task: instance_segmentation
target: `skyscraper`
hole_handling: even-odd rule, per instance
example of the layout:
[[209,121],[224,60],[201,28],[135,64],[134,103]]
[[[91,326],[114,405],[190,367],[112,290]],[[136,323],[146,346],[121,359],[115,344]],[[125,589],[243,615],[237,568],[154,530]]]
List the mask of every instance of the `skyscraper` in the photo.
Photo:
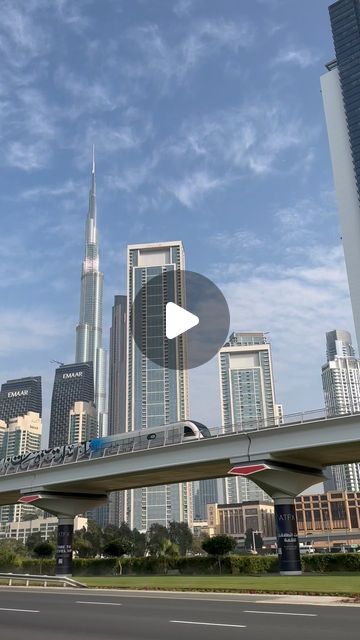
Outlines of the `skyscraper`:
[[[109,393],[108,416],[108,434],[112,435],[126,432],[126,361],[127,339],[127,299],[125,295],[115,295],[114,304],[112,310],[112,324],[110,330],[109,373]],[[126,519],[126,514],[125,510],[127,491],[117,491],[111,493],[107,507],[107,514],[106,518],[108,523],[118,526]]]
[[[42,422],[41,418],[42,412],[42,388],[40,375],[18,379],[9,380],[1,385],[0,400],[0,459],[5,457],[19,455],[29,451],[38,451],[41,447]],[[35,510],[31,506],[11,505],[0,508],[0,522],[20,521],[25,514]]]
[[[229,341],[219,352],[220,389],[221,401],[222,424],[226,431],[233,431],[235,425],[239,425],[244,430],[251,427],[251,423],[258,422],[262,424],[277,424],[281,422],[279,405],[276,405],[272,367],[271,348],[264,334],[260,332],[233,332],[230,337]],[[229,503],[237,503],[249,500],[271,500],[268,496],[252,482],[244,478],[231,477],[223,480],[224,502]]]
[[36,413],[41,417],[42,413],[42,389],[40,376],[34,376],[10,380],[2,384],[0,394],[0,419],[8,423],[11,418],[15,418],[26,415],[30,411]]
[[[350,333],[343,331],[334,330],[326,334],[327,354],[327,363],[322,366],[322,381],[324,393],[325,404],[327,411],[330,416],[345,414],[354,411],[360,411],[360,362],[355,356]],[[330,489],[353,491],[360,491],[360,467],[359,463],[333,466],[330,470],[333,486],[329,485],[324,488]]]
[[358,347],[360,348],[360,205],[359,197],[360,189],[360,144],[359,140],[360,118],[359,102],[360,88],[360,0],[338,0],[329,7],[330,16],[336,59],[326,65],[327,71],[321,78],[321,85],[330,149],[346,265]]
[[[19,416],[10,418],[5,429],[5,422],[1,420],[0,427],[0,459],[7,457],[19,455],[33,451],[39,451],[41,447],[42,421],[39,412],[29,411]],[[33,507],[26,505],[7,505],[0,508],[0,521],[3,523],[22,520],[25,515],[36,511]]]
[[[184,341],[180,338],[168,345],[165,334],[164,309],[169,300],[185,307],[185,293],[181,272],[185,267],[184,251],[181,241],[128,246],[128,313],[127,388],[127,431],[158,426],[188,418],[188,373],[186,367],[173,368],[177,362],[186,364]],[[146,488],[129,492],[127,518],[130,524],[141,530],[146,530],[155,522],[166,526],[171,520],[191,522],[191,486],[189,482],[180,484]],[[131,325],[139,327],[143,347],[141,351],[137,345],[131,332]],[[141,289],[144,293],[140,305],[131,307]],[[156,278],[155,284],[151,285],[151,281]]]
[[126,361],[127,339],[127,297],[124,295],[115,295],[114,304],[112,310],[112,324],[110,330],[109,373],[109,393],[108,416],[108,432],[110,436],[117,433],[124,433],[126,430]]
[[49,447],[59,446],[69,442],[70,413],[77,401],[89,403],[94,403],[94,388],[93,365],[92,361],[85,363],[78,363],[63,365],[56,369],[52,396],[49,439]]
[[97,437],[98,430],[97,413],[94,403],[91,402],[75,401],[70,410],[69,421],[69,429],[68,442],[72,444],[86,441]]
[[93,158],[91,180],[91,186],[89,194],[89,206],[86,224],[85,237],[85,253],[82,265],[80,310],[79,323],[76,329],[76,362],[93,362],[95,393],[95,403],[98,413],[99,435],[106,435],[107,427],[106,400],[106,353],[102,346],[102,311],[103,289],[103,275],[99,269],[99,250],[96,217],[97,212],[96,200],[95,158],[93,149]]

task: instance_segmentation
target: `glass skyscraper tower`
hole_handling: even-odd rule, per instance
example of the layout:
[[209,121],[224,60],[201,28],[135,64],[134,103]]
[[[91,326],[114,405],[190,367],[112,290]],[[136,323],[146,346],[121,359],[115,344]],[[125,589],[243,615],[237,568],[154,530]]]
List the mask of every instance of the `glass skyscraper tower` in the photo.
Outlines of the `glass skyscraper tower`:
[[327,71],[321,78],[321,85],[331,156],[340,220],[343,244],[358,347],[360,347],[360,236],[360,70],[360,0],[338,0],[329,7],[330,16],[336,59],[326,65]]
[[[334,330],[326,334],[327,356],[327,363],[322,366],[322,381],[324,393],[325,404],[328,414],[332,416],[360,411],[360,362],[355,356],[350,334],[346,331]],[[330,470],[333,483],[329,490],[334,489],[338,491],[360,491],[360,463],[333,466]]]
[[89,206],[86,224],[85,237],[85,253],[82,265],[80,311],[79,323],[76,329],[76,362],[93,362],[95,393],[95,403],[98,415],[99,435],[106,435],[107,431],[106,396],[106,353],[102,346],[102,312],[103,290],[103,275],[99,269],[99,250],[96,217],[97,211],[96,200],[95,159],[93,147],[93,156],[91,180],[91,186],[89,194]]
[[[234,332],[230,337],[229,342],[219,351],[220,384],[222,423],[226,431],[231,432],[235,425],[240,425],[241,429],[245,430],[258,422],[262,425],[278,425],[281,421],[281,405],[276,405],[272,367],[271,349],[265,335],[260,332]],[[252,482],[244,478],[229,477],[223,480],[224,503],[237,503],[247,500],[271,501],[269,497]]]
[[[126,423],[127,431],[156,427],[188,418],[188,376],[184,341],[181,336],[175,341],[168,341],[165,337],[165,325],[164,312],[166,303],[170,301],[185,307],[185,293],[181,272],[185,267],[183,246],[181,242],[171,242],[128,246],[128,305],[127,396],[127,406]],[[145,488],[128,492],[127,519],[130,525],[144,531],[148,529],[152,523],[159,523],[165,526],[171,521],[185,521],[190,523],[191,515],[191,483],[178,484]],[[136,325],[141,333],[142,350],[137,346],[131,330]],[[140,305],[132,305],[140,291],[142,292]],[[179,367],[175,368],[177,362]]]

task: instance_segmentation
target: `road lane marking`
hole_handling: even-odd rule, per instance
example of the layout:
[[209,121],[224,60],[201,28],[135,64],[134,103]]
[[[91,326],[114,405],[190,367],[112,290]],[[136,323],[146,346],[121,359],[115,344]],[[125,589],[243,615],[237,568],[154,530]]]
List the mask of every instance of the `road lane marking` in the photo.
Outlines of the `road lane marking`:
[[187,624],[198,625],[212,626],[227,627],[246,628],[246,625],[233,624],[217,623],[190,621],[170,620],[171,623]]
[[4,611],[21,612],[38,613],[41,611],[37,610],[31,610],[12,608],[0,608],[0,611]]
[[243,613],[260,614],[279,615],[298,616],[313,617],[317,617],[318,615],[319,614],[299,613],[286,612],[268,611],[264,611],[248,610],[244,610]]
[[76,601],[77,604],[81,604],[98,605],[118,606],[122,606],[122,604],[120,603],[105,602],[93,601]]

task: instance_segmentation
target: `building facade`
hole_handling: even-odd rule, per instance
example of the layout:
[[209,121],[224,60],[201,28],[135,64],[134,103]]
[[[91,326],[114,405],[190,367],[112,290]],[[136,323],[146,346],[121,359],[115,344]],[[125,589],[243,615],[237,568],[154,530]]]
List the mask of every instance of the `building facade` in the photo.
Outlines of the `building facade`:
[[[360,545],[360,492],[328,492],[322,494],[302,495],[295,498],[296,516],[300,540],[311,544],[316,548],[329,549],[334,546]],[[208,506],[208,534],[213,535],[222,534],[231,535],[239,541],[244,540],[246,531],[250,529],[261,532],[266,547],[274,548],[276,541],[276,532],[274,510],[274,505],[257,501],[250,501],[237,504],[214,504]]]
[[97,412],[94,404],[90,402],[76,401],[70,409],[69,420],[69,427],[68,442],[72,444],[82,442],[93,439],[97,437],[98,429]]
[[[260,428],[279,424],[282,420],[282,407],[276,405],[272,367],[271,348],[263,332],[234,332],[230,337],[229,342],[219,351],[220,392],[222,423],[224,430],[230,432],[237,426],[244,430],[253,428],[257,424]],[[223,495],[225,503],[237,503],[249,500],[271,501],[268,495],[248,479],[237,477],[223,479]]]
[[[324,394],[325,406],[329,416],[340,415],[360,411],[360,361],[355,357],[350,332],[335,330],[326,334],[327,355],[328,361],[322,368],[322,382]],[[338,465],[331,468],[327,474],[328,478],[330,472],[330,486],[326,481],[325,488],[333,488],[339,491],[360,491],[360,463],[353,463],[344,465]]]
[[360,178],[360,141],[359,137],[360,119],[359,101],[360,91],[360,0],[338,0],[329,7],[330,18],[336,58],[326,65],[327,71],[321,78],[321,85],[334,179],[340,219],[341,231],[358,347],[360,346],[360,285],[358,275],[360,271],[360,204],[359,200]]
[[42,388],[40,376],[36,376],[10,380],[1,385],[0,398],[0,419],[7,423],[10,419],[25,415],[29,412],[37,413],[41,418],[42,414]]
[[[114,299],[114,304],[112,310],[112,324],[110,329],[109,374],[108,415],[108,434],[113,435],[126,432],[126,363],[127,341],[127,297],[124,295],[116,295]],[[107,523],[119,526],[126,520],[126,512],[125,508],[127,493],[126,491],[118,491],[110,494],[109,503],[106,508],[107,510]]]
[[218,502],[218,485],[220,481],[216,479],[210,479],[194,482],[193,485],[193,516],[194,520],[205,520],[207,517],[207,508],[209,504],[213,504]]
[[85,253],[82,265],[80,310],[79,323],[76,329],[76,362],[93,362],[95,393],[95,403],[98,414],[99,435],[107,435],[106,388],[106,353],[102,346],[102,333],[103,275],[99,268],[99,247],[97,225],[96,187],[94,149],[91,182],[91,186],[89,194],[89,204],[85,235]]
[[[185,267],[184,250],[181,242],[160,243],[128,246],[128,305],[127,316],[128,322],[126,431],[159,426],[188,418],[188,376],[184,341],[181,336],[173,341],[167,341],[165,334],[165,305],[170,301],[185,307],[185,292],[183,284],[182,273]],[[191,483],[145,488],[129,492],[126,518],[131,526],[143,531],[148,529],[152,523],[159,523],[165,526],[172,520],[191,522]],[[141,351],[134,338],[135,327],[142,346]],[[143,295],[137,296],[141,291]]]
[[[5,539],[15,539],[25,544],[30,534],[39,532],[43,540],[47,540],[57,529],[58,523],[58,518],[54,516],[49,517],[38,517],[30,520],[22,521],[13,521],[4,523],[0,523],[0,540]],[[83,528],[87,528],[87,519],[80,516],[75,516],[74,521],[74,531],[80,530]]]
[[87,403],[94,403],[94,387],[93,366],[93,362],[86,362],[63,365],[56,369],[52,395],[49,438],[49,447],[53,447],[60,446],[69,442],[69,429],[70,413],[74,408],[74,404],[79,401]]
[[239,540],[244,540],[246,532],[250,529],[261,533],[263,538],[275,538],[276,532],[274,510],[273,504],[255,500],[253,501],[244,501],[243,503],[225,504],[214,504],[208,506],[208,523],[210,532],[214,535],[223,534],[232,536]]
[[[28,452],[35,452],[41,450],[42,421],[39,413],[29,411],[28,413],[10,419],[7,424],[2,420],[0,424],[0,459],[24,454]],[[26,515],[34,512],[34,507],[16,504],[0,507],[0,523],[6,523],[12,521],[18,522],[23,519]]]

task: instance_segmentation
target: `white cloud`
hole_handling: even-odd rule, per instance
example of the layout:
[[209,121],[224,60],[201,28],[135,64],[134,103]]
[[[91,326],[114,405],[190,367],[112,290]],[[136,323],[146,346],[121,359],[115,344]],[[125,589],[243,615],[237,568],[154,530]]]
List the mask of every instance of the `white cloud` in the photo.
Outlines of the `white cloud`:
[[263,246],[263,241],[259,236],[252,232],[247,230],[236,230],[232,231],[215,233],[209,240],[210,242],[217,245],[222,250],[233,249],[231,250],[240,251],[244,249],[254,249]]
[[213,55],[223,48],[237,54],[240,49],[250,47],[254,39],[254,29],[248,21],[236,22],[221,20],[216,21],[208,19],[199,22],[192,26],[190,31],[177,44],[171,45],[166,41],[157,24],[152,24],[136,28],[131,32],[131,36],[135,41],[143,55],[142,65],[130,65],[128,69],[129,74],[141,76],[151,74],[157,82],[161,81],[166,83],[171,80],[182,83],[190,72],[204,60]]
[[[259,175],[281,170],[278,162],[287,152],[300,149],[307,145],[310,133],[302,121],[294,114],[289,114],[282,106],[275,104],[246,105],[240,108],[221,111],[206,117],[199,121],[185,122],[182,127],[180,137],[168,143],[167,150],[176,157],[184,156],[212,164],[221,165],[221,172],[234,177],[248,173]],[[282,171],[290,171],[292,165],[299,160],[296,155]]]
[[34,350],[43,350],[56,343],[70,333],[73,328],[72,324],[67,318],[56,316],[50,313],[45,309],[32,309],[19,307],[15,309],[0,313],[0,323],[1,327],[0,340],[0,354],[4,356]]
[[173,180],[167,181],[165,187],[170,192],[185,206],[190,208],[198,202],[203,197],[210,192],[223,186],[224,182],[217,178],[212,176],[205,171],[197,171],[192,174],[187,176],[181,180],[177,181]]
[[35,169],[38,169],[46,165],[48,158],[48,150],[42,142],[24,143],[17,141],[9,144],[7,148],[6,159],[7,164],[16,168],[26,171],[31,171]]
[[288,48],[280,50],[276,57],[273,59],[272,63],[275,65],[287,64],[300,66],[303,70],[317,63],[320,59],[320,54],[310,49],[302,48],[288,47]]

